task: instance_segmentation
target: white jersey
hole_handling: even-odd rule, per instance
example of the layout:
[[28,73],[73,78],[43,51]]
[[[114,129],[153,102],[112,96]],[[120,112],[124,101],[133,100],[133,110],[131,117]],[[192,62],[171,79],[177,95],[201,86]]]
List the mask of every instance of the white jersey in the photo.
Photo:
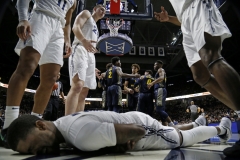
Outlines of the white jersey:
[[169,0],[173,7],[176,13],[177,17],[180,22],[182,21],[182,15],[185,9],[189,7],[190,5],[194,0]]
[[134,151],[135,150],[160,149],[167,149],[179,147],[180,145],[179,135],[175,129],[171,127],[162,126],[158,121],[145,114],[140,112],[136,112],[118,113],[107,111],[93,111],[89,112],[80,112],[60,118],[54,122],[55,125],[62,134],[68,144],[72,145],[83,151],[92,151],[100,149],[106,147],[115,146],[117,142],[116,141],[116,135],[115,131],[114,124],[138,124],[142,126],[146,129],[146,133],[144,137],[139,141],[135,145]]
[[61,19],[63,27],[65,24],[65,17],[67,12],[73,5],[75,1],[76,0],[36,0],[34,8],[35,11],[40,11],[48,14],[48,15],[60,18]]
[[[85,23],[81,29],[84,37],[86,38],[84,39],[90,40],[97,41],[99,36],[99,34],[96,22],[95,21],[92,16],[85,22]],[[73,45],[77,45],[78,44],[82,45],[82,43],[78,40],[76,36],[75,37],[73,43]],[[96,47],[96,43],[92,43],[93,46]]]

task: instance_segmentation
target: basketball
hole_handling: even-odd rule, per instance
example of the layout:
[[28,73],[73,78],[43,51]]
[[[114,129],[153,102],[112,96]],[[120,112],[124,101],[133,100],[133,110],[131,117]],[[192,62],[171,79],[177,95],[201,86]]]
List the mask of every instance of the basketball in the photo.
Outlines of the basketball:
[[52,91],[56,90],[58,87],[58,83],[56,81],[52,88]]

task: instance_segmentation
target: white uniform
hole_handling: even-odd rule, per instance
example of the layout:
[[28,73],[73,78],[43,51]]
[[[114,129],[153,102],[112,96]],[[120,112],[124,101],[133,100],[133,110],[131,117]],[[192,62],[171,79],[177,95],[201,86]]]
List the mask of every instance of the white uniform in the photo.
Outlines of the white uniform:
[[[70,82],[70,86],[72,82],[72,79],[77,73],[79,78],[85,82],[83,87],[86,87],[90,89],[96,89],[96,88],[95,69],[96,64],[95,60],[95,56],[93,53],[89,52],[85,49],[80,41],[75,37],[74,40],[72,47],[73,48],[73,52],[71,56],[69,58],[69,68]],[[95,21],[92,16],[91,16],[85,23],[82,28],[82,32],[84,37],[88,40],[90,40],[97,41],[99,34],[97,26]],[[96,47],[96,43],[92,43],[93,46]]]
[[36,0],[29,22],[31,27],[31,36],[25,41],[19,40],[15,49],[16,53],[20,56],[20,51],[27,46],[31,46],[40,53],[41,57],[39,63],[39,65],[50,63],[53,63],[63,65],[63,54],[64,38],[63,29],[61,29],[65,27],[65,18],[67,11],[74,5],[74,0]]
[[178,19],[181,23],[181,28],[183,35],[183,44],[186,57],[188,61],[188,65],[191,66],[195,63],[201,59],[198,52],[205,44],[204,32],[208,33],[213,36],[220,36],[222,43],[225,38],[231,37],[231,34],[229,30],[223,20],[221,14],[216,6],[212,0],[169,0],[171,3],[177,15]]
[[137,124],[141,125],[146,129],[146,133],[144,137],[139,141],[135,145],[134,150],[162,149],[176,148],[180,146],[180,142],[178,133],[174,128],[170,127],[163,126],[156,120],[147,115],[140,112],[130,112],[118,114],[118,113],[107,111],[92,111],[90,112],[80,112],[60,118],[54,122],[55,125],[62,134],[68,144],[72,145],[83,151],[92,151],[97,150],[101,148],[108,147],[116,145],[116,135],[114,125],[114,123],[119,124]]

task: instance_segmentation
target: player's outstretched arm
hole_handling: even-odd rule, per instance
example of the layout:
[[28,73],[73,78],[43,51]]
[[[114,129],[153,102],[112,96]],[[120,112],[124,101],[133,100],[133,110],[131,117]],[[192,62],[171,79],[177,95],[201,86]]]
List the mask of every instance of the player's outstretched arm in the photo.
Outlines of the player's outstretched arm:
[[120,67],[117,67],[116,70],[118,75],[122,77],[123,78],[138,78],[141,76],[138,74],[131,74],[123,73]]
[[161,12],[157,13],[159,12],[154,12],[154,16],[158,21],[163,22],[169,22],[179,26],[181,26],[181,24],[177,18],[178,17],[168,15],[168,12],[163,8],[165,7],[161,6]]

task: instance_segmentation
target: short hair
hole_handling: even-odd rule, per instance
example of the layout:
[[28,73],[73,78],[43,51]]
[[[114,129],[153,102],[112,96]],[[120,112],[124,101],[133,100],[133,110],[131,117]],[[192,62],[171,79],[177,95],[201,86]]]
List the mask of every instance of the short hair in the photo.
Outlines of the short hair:
[[112,68],[112,63],[108,63],[106,66],[106,70],[108,70],[111,66]]
[[152,70],[147,70],[144,72],[148,72],[151,76],[153,74]]
[[94,7],[93,12],[95,8],[97,8],[104,7],[105,9],[104,5],[100,4],[98,4]]
[[140,66],[137,64],[132,64],[131,68],[134,67],[135,67],[139,70],[138,71],[140,70]]
[[12,150],[16,151],[17,147],[18,144],[20,140],[24,140],[26,139],[28,134],[35,128],[35,124],[37,120],[43,120],[38,117],[34,115],[22,115],[22,116],[16,119],[12,122],[8,128],[7,135],[7,141],[9,146]]
[[113,57],[111,60],[111,62],[114,66],[116,62],[120,60],[120,58],[118,57]]
[[162,65],[163,65],[163,62],[161,60],[157,60],[156,62]]

